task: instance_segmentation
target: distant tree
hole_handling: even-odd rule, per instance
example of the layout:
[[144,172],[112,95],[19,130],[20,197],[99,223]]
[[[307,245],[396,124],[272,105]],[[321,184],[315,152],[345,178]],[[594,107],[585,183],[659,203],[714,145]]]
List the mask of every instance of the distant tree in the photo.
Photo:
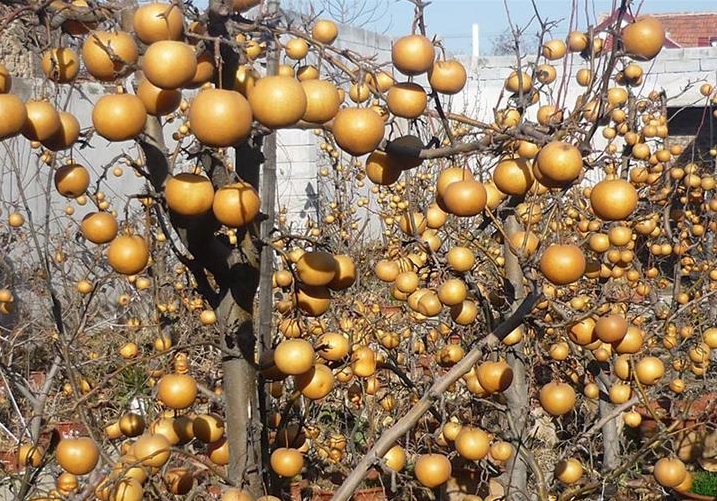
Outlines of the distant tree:
[[[492,38],[491,43],[492,41],[491,55],[499,56],[502,55],[511,55],[515,54],[515,39],[513,31],[509,28]],[[521,54],[532,53],[536,52],[538,43],[538,39],[536,35],[523,32],[519,35],[519,42]]]
[[309,13],[310,17],[318,16],[331,18],[338,23],[358,27],[370,27],[374,31],[385,33],[392,23],[393,19],[389,11],[389,4],[388,0],[357,1],[353,0],[320,0],[316,1],[298,0],[292,0],[282,3],[282,8],[299,12]]

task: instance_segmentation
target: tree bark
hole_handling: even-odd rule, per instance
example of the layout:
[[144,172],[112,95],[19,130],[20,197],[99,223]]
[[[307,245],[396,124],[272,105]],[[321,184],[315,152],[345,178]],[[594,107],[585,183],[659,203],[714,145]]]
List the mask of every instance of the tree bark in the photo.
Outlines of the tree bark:
[[[199,292],[214,309],[218,319],[219,343],[224,355],[222,359],[226,438],[230,456],[226,476],[258,496],[262,493],[260,428],[255,424],[257,402],[257,374],[255,364],[255,339],[253,322],[254,300],[258,288],[260,259],[258,223],[237,230],[237,243],[233,244],[225,235],[215,234],[218,224],[211,213],[197,218],[181,218],[169,212],[169,219],[185,247],[191,255],[186,264],[197,280]],[[145,130],[146,135],[140,143],[150,169],[149,179],[155,191],[161,194],[167,176],[171,175],[172,167],[169,163],[161,127],[156,119],[150,117]],[[260,166],[263,161],[260,138],[251,138],[246,142],[236,147],[236,163],[241,166],[242,178],[258,189]],[[232,181],[223,162],[208,150],[201,155],[203,167],[216,188]],[[215,284],[211,285],[210,274]]]
[[599,411],[601,417],[610,416],[614,416],[605,422],[602,427],[603,443],[603,471],[608,472],[613,470],[620,466],[619,433],[618,432],[617,419],[619,419],[619,415],[615,415],[614,405],[607,401],[599,400]]
[[256,454],[262,452],[256,439],[256,429],[253,423],[252,413],[256,406],[257,391],[256,382],[256,373],[253,361],[255,347],[251,310],[247,311],[237,303],[231,294],[226,294],[217,310],[217,316],[227,322],[222,331],[221,344],[224,354],[222,362],[226,437],[229,449],[229,463],[227,467],[227,477],[234,480],[238,486],[248,488],[254,495],[262,492],[261,471],[261,457]]
[[[274,268],[274,258],[273,249],[267,244],[275,227],[276,215],[276,203],[277,133],[273,132],[264,138],[264,161],[261,172],[261,211],[265,218],[262,222],[260,235],[263,243],[260,256],[260,271],[258,301],[258,355],[272,348],[273,334],[273,288],[272,283]],[[268,466],[270,458],[270,443],[268,430],[265,425],[268,421],[269,399],[266,382],[260,373],[258,379],[258,412],[254,420],[260,432],[261,463]],[[279,51],[274,43],[270,43],[267,52],[267,75],[277,75],[279,62]],[[264,468],[262,474],[265,491],[277,495],[278,479],[270,468]],[[272,15],[278,11],[278,0],[268,0],[267,5],[267,14]]]
[[[507,401],[512,439],[516,452],[507,465],[505,486],[507,499],[512,499],[511,494],[526,493],[528,467],[520,453],[523,443],[527,422],[529,407],[528,387],[526,377],[526,368],[522,357],[524,344],[523,340],[507,351],[506,360],[513,372],[513,380],[510,387],[503,393]],[[520,300],[525,297],[525,291],[523,283],[523,275],[518,258],[510,250],[509,244],[505,241],[504,248],[506,278],[512,286],[512,298],[508,298],[516,309]],[[506,234],[510,235],[520,230],[520,226],[515,217],[510,215],[507,219],[505,226]]]
[[[256,338],[254,332],[254,302],[259,284],[261,253],[259,222],[236,230],[236,244],[224,235],[214,233],[220,227],[210,212],[205,216],[183,222],[170,213],[171,222],[191,256],[188,266],[198,283],[198,291],[215,310],[222,352],[223,388],[226,438],[229,451],[229,460],[226,473],[236,486],[243,487],[256,496],[263,494],[261,430],[257,409],[259,397],[255,359],[256,353]],[[151,136],[151,140],[141,142],[150,170],[150,176],[154,189],[161,193],[166,178],[171,172],[160,126],[155,119],[149,119],[146,131]],[[260,166],[263,161],[261,136],[255,136],[235,147],[235,171],[258,191],[260,187]],[[227,25],[232,9],[231,0],[209,0],[208,9],[208,34],[219,37],[230,37]],[[204,170],[217,188],[234,181],[234,175],[228,172],[222,160],[206,149],[200,156]],[[225,44],[221,44],[222,70],[216,83],[221,88],[231,88],[238,63],[238,55]]]

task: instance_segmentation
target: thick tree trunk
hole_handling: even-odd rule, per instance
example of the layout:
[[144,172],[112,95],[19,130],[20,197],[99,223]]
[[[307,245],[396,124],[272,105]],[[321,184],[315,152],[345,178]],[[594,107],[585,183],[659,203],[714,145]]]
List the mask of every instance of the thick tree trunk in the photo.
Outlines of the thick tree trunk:
[[511,428],[513,438],[512,442],[517,451],[508,463],[506,471],[507,478],[506,486],[507,499],[515,499],[514,495],[526,492],[528,467],[520,454],[520,449],[527,447],[523,442],[526,437],[526,429],[529,407],[528,389],[525,366],[521,356],[523,352],[523,342],[520,342],[509,351],[506,358],[513,371],[513,381],[510,387],[504,394],[507,401],[509,414],[512,421]]
[[256,407],[257,392],[255,367],[253,361],[255,346],[251,314],[238,306],[231,294],[227,294],[217,310],[219,318],[226,319],[227,324],[223,329],[221,344],[224,354],[222,362],[226,436],[229,449],[229,463],[227,467],[227,477],[256,494],[262,492],[260,445],[257,441],[257,430],[253,423],[252,413]]
[[[260,258],[258,224],[237,230],[237,241],[234,245],[226,236],[215,234],[218,225],[211,214],[192,220],[180,219],[170,213],[170,220],[191,257],[187,265],[198,282],[198,290],[215,310],[218,319],[219,343],[222,349],[223,393],[225,407],[226,435],[229,450],[228,479],[258,495],[263,492],[260,428],[257,424],[257,375],[255,363],[256,342],[253,323],[254,301],[259,283]],[[149,119],[146,129],[146,139],[140,143],[146,156],[146,165],[151,166],[150,179],[155,191],[161,193],[167,176],[171,174],[172,167],[169,163],[160,125],[157,120]],[[236,148],[236,161],[241,167],[242,178],[258,189],[260,166],[263,161],[260,138],[252,138]],[[202,155],[203,168],[217,188],[232,181],[222,161],[208,151]],[[216,286],[211,285],[210,274]]]
[[[507,499],[517,499],[520,493],[526,493],[528,466],[519,453],[522,447],[525,436],[529,407],[528,387],[526,377],[526,369],[523,359],[523,342],[519,342],[508,351],[506,359],[513,372],[513,380],[511,386],[504,393],[507,401],[513,445],[516,449],[516,453],[511,459],[506,470],[506,491]],[[506,278],[512,287],[512,297],[507,298],[513,302],[514,309],[526,295],[523,283],[523,274],[517,257],[510,252],[507,242],[504,249]],[[506,221],[505,230],[508,235],[521,230],[515,216],[510,216]]]
[[[229,450],[229,462],[226,473],[235,485],[248,489],[257,496],[263,493],[262,468],[261,424],[258,408],[257,374],[255,361],[256,351],[256,338],[254,332],[254,302],[259,284],[261,254],[259,222],[237,230],[237,243],[215,232],[219,225],[210,213],[205,216],[188,220],[170,214],[170,221],[191,256],[188,266],[198,283],[198,291],[214,309],[218,319],[219,343],[222,349],[223,389],[226,437]],[[167,176],[171,175],[173,167],[169,160],[161,126],[158,120],[149,118],[145,130],[145,136],[140,143],[146,157],[150,182],[157,193],[162,193]],[[261,152],[263,138],[256,136],[235,147],[237,172],[243,179],[259,191],[260,167],[264,159]],[[227,26],[232,12],[231,0],[209,0],[207,10],[209,35],[229,38]],[[216,188],[236,180],[227,170],[222,159],[208,150],[200,155],[204,170]],[[235,71],[239,63],[237,54],[227,45],[221,44],[220,48],[222,63],[221,82],[216,82],[221,88],[232,88]],[[260,327],[265,337],[265,320]]]
[[615,416],[615,412],[614,405],[606,401],[600,400],[599,405],[600,416],[603,417],[613,415],[614,417],[606,421],[602,426],[603,444],[603,471],[608,472],[613,470],[620,466],[620,457],[619,442],[618,423],[619,415]]
[[[261,211],[265,218],[262,222],[260,234],[263,245],[260,256],[260,270],[258,302],[257,306],[258,312],[258,355],[272,348],[273,332],[273,289],[272,284],[274,268],[274,250],[266,242],[270,241],[276,218],[276,189],[277,133],[273,132],[264,138],[264,161],[261,171]],[[270,449],[269,430],[265,425],[268,421],[269,396],[265,379],[259,373],[258,382],[258,414],[253,418],[260,433],[261,464],[269,465]],[[274,75],[278,72],[279,58],[279,50],[274,44],[270,44],[267,51],[267,75]],[[278,480],[270,468],[264,468],[262,476],[266,493],[277,494]],[[266,7],[270,15],[278,11],[278,0],[268,0]]]

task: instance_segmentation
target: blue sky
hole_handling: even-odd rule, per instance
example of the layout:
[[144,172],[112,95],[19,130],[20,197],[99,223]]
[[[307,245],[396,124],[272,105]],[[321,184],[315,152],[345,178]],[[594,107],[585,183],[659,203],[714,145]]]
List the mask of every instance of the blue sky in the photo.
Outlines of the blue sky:
[[[513,24],[523,27],[533,15],[532,3],[527,0],[456,0],[433,0],[425,10],[428,35],[436,34],[443,38],[445,46],[451,51],[457,53],[471,53],[471,23],[479,23],[481,53],[485,54],[490,52],[493,38],[508,28],[505,4],[507,3]],[[578,26],[584,30],[587,26],[589,18],[592,23],[602,15],[608,13],[619,4],[619,0],[535,0],[542,17],[556,21],[563,20],[553,34],[557,37],[563,37],[567,34],[573,2],[577,5],[578,15]],[[383,18],[371,24],[381,31],[386,30],[387,34],[398,35],[410,31],[412,18],[413,5],[405,0],[386,0]],[[672,0],[633,0],[634,8],[640,7],[640,13],[705,11],[717,11],[717,0],[684,0],[676,2]],[[535,22],[527,32],[534,33],[538,30]],[[365,0],[377,4],[385,0]],[[714,32],[717,36],[717,25]]]

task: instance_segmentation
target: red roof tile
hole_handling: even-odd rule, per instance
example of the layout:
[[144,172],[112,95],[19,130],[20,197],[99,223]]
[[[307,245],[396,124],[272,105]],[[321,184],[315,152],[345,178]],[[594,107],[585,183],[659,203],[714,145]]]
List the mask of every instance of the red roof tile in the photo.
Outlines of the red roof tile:
[[653,16],[660,19],[665,29],[667,36],[681,47],[688,47],[709,46],[711,39],[717,40],[717,13],[679,13],[675,14],[657,14]]
[[[665,46],[669,48],[681,48],[705,46],[709,46],[712,41],[717,41],[717,12],[682,12],[678,13],[671,13],[649,14],[661,20],[666,32],[666,41]],[[604,17],[595,29],[602,30],[617,19],[617,10],[608,16]],[[626,14],[623,22],[630,22],[634,19],[630,14]]]

